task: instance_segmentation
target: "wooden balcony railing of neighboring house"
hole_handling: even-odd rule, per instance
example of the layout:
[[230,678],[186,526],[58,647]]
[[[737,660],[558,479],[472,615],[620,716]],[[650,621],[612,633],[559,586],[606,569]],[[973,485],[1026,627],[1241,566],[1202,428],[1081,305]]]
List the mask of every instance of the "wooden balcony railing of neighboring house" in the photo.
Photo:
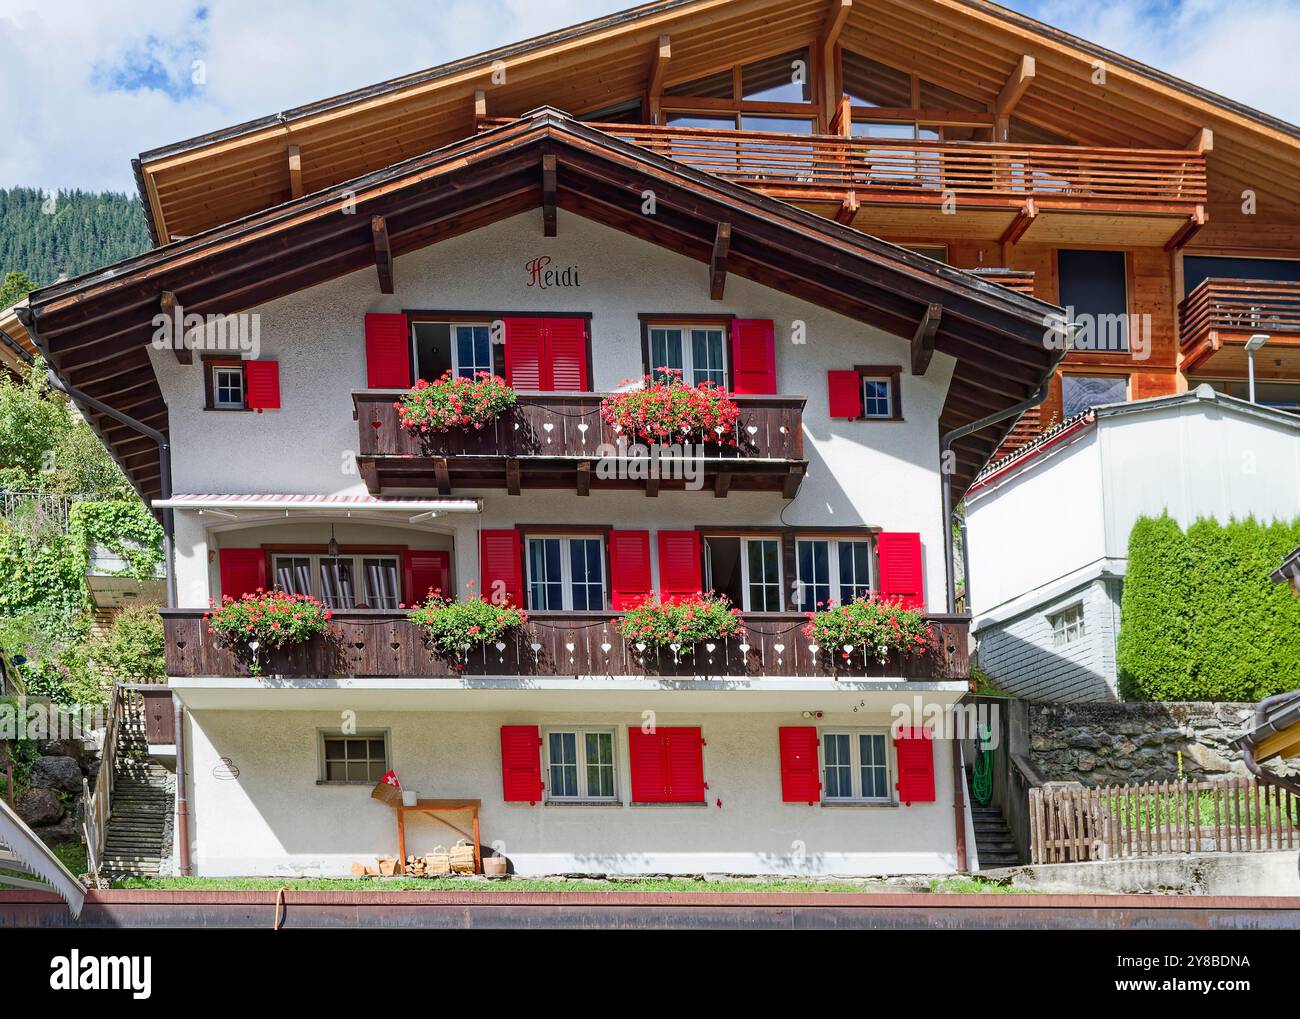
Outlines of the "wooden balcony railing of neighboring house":
[[[776,676],[819,678],[903,677],[909,680],[966,680],[969,676],[967,643],[969,616],[928,615],[934,639],[929,653],[881,664],[858,649],[846,659],[828,649],[814,650],[802,631],[807,619],[800,613],[748,613],[744,638],[699,645],[691,655],[638,649],[621,639],[613,612],[530,612],[527,624],[502,642],[471,647],[459,669],[427,648],[423,632],[401,612],[357,610],[334,612],[327,635],[294,648],[272,653],[263,670],[266,677],[299,678],[405,677],[409,678],[591,676],[614,676],[736,678]],[[170,677],[235,677],[247,675],[245,664],[210,634],[201,609],[163,609],[167,670]]]
[[[849,195],[858,203],[941,205],[950,194],[964,207],[1021,210],[1031,198],[1038,208],[1085,212],[1196,216],[1208,200],[1205,154],[1190,150],[1140,149],[984,142],[877,139],[834,134],[809,135],[613,123],[590,123],[594,127],[653,151],[785,200],[842,204]],[[512,122],[506,119],[485,117],[479,124],[485,128]]]
[[[583,494],[593,488],[646,488],[649,494],[686,487],[680,464],[667,455],[659,457],[656,478],[647,479],[635,471],[623,471],[606,478],[596,463],[626,440],[600,417],[602,393],[520,393],[517,405],[486,428],[418,436],[402,426],[395,403],[402,394],[398,389],[354,392],[354,415],[359,427],[358,465],[370,491],[375,494],[391,488],[422,488],[446,495],[454,488],[505,488],[513,493],[525,488],[573,488]],[[730,437],[737,445],[710,444],[689,453],[702,484],[721,496],[732,490],[783,491],[789,499],[797,492],[805,471],[802,419],[805,398],[794,396],[735,396],[741,410],[738,426]]]
[[1027,270],[1016,270],[1005,268],[976,268],[967,270],[985,281],[997,284],[1027,296],[1035,296],[1035,272]]
[[[1239,280],[1213,277],[1202,280],[1180,304],[1180,344],[1184,358],[1182,368],[1184,372],[1208,368],[1207,363],[1212,357],[1226,369],[1239,369],[1244,359],[1244,344],[1254,334],[1267,334],[1272,344],[1300,345],[1300,282],[1257,280]],[[1226,348],[1227,356],[1221,359],[1215,355]]]

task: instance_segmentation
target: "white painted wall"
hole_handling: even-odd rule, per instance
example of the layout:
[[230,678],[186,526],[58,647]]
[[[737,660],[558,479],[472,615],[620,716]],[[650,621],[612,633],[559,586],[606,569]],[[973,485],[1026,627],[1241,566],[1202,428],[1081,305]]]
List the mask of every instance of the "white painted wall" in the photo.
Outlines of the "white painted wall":
[[[622,713],[557,714],[522,711],[499,713],[361,712],[358,727],[389,730],[391,763],[406,786],[429,798],[482,798],[481,828],[484,845],[499,844],[519,874],[592,873],[702,873],[853,875],[950,872],[956,868],[951,752],[948,741],[935,741],[936,801],[908,806],[813,806],[781,803],[778,727],[807,724],[795,711],[735,714],[657,714],[658,725],[702,725],[708,806],[628,806],[627,725],[641,725],[640,715]],[[370,787],[318,785],[317,731],[340,725],[338,712],[197,710],[187,713],[194,872],[199,875],[346,875],[353,861],[368,862],[397,850],[394,811],[370,797]],[[616,779],[624,805],[595,807],[513,804],[502,802],[499,727],[504,724],[574,724],[615,726],[618,749]],[[407,820],[408,854],[450,845],[460,836],[433,821]],[[888,728],[889,714],[828,714],[822,726]]]
[[[455,533],[459,577],[477,575],[476,528],[565,521],[653,529],[709,523],[871,526],[922,533],[928,604],[941,609],[944,591],[937,421],[955,365],[950,356],[936,354],[924,378],[902,374],[903,422],[834,422],[827,417],[826,370],[864,363],[908,364],[908,341],[735,276],[728,278],[725,301],[709,301],[703,264],[561,211],[557,239],[542,238],[539,213],[531,212],[397,259],[395,296],[380,296],[373,270],[365,270],[261,307],[261,357],[279,359],[283,409],[262,414],[205,412],[201,367],[179,365],[169,352],[151,352],[169,410],[176,492],[364,493],[355,469],[358,424],[352,418],[351,391],[366,388],[362,320],[366,312],[428,309],[505,310],[526,313],[592,312],[594,383],[601,391],[640,375],[639,312],[727,313],[776,321],[778,385],[781,393],[809,397],[804,419],[809,472],[797,500],[786,509],[779,495],[736,493],[722,501],[705,492],[665,494],[653,500],[636,493],[596,493],[582,500],[571,492],[481,493],[486,500],[482,519],[448,518],[438,525]],[[221,541],[195,513],[177,512],[178,585],[181,605],[205,605],[213,593],[206,561]],[[539,292],[529,289],[523,263],[545,253],[557,268],[577,264],[582,287]],[[791,343],[794,322],[805,323],[806,345]]]

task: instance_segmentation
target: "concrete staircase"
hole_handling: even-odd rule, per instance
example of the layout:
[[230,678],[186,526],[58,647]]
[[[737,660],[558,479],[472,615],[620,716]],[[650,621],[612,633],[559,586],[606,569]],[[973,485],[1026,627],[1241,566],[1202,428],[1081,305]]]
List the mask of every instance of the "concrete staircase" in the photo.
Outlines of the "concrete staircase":
[[174,807],[174,790],[171,773],[149,757],[142,717],[135,715],[124,717],[118,736],[116,771],[109,822],[107,826],[102,873],[108,879],[136,876],[151,877],[158,875],[166,853],[171,814]]
[[973,802],[971,808],[980,869],[985,870],[1019,865],[1020,861],[1013,834],[999,808],[995,806],[981,806]]

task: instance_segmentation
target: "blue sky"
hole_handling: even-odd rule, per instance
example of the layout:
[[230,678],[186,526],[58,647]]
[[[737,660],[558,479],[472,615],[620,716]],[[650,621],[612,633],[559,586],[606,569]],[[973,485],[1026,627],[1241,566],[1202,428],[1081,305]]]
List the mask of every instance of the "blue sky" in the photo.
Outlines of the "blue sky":
[[[0,0],[0,86],[5,144],[0,149],[0,186],[26,186],[133,190],[129,160],[140,151],[250,119],[631,6],[629,0],[329,0]],[[1300,0],[1008,0],[1006,5],[1292,122],[1300,122],[1300,63],[1294,52],[1300,36]]]

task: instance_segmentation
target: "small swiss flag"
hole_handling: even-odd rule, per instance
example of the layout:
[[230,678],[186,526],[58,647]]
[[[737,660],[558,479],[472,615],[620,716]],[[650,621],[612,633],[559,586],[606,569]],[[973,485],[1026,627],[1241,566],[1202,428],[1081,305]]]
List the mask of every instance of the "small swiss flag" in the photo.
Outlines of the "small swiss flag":
[[390,786],[400,789],[400,782],[397,777],[395,771],[391,770],[381,778],[381,782]]

